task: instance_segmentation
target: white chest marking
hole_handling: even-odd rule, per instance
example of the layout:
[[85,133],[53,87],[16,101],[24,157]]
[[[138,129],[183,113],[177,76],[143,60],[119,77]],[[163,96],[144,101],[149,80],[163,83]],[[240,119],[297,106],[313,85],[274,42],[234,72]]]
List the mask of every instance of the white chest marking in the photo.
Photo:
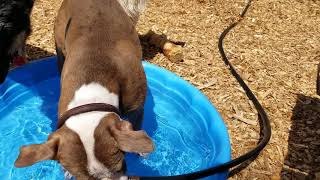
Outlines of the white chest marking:
[[[82,142],[86,152],[88,161],[88,170],[91,175],[97,178],[111,177],[111,172],[100,162],[96,159],[94,152],[94,145],[95,141],[94,136],[94,132],[96,128],[99,124],[103,117],[107,115],[110,112],[89,112],[73,116],[66,121],[66,126],[78,134]],[[119,102],[118,95],[110,92],[109,90],[97,83],[89,83],[91,84],[81,86],[75,93],[73,100],[69,103],[68,108],[69,109],[85,104],[92,103],[105,103],[110,104],[116,107],[119,107]]]
[[112,93],[107,89],[101,85],[93,82],[87,85],[82,85],[75,93],[72,101],[69,103],[68,108],[69,109],[82,105],[89,103],[106,103],[114,106],[118,108],[119,108],[119,98],[117,94]]

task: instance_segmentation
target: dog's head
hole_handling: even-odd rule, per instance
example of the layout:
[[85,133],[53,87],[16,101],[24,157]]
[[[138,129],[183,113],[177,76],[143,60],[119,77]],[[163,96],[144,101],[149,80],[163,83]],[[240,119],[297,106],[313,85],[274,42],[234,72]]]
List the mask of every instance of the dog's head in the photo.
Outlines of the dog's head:
[[[154,147],[152,141],[144,131],[134,131],[131,124],[127,121],[122,121],[116,114],[109,114],[100,121],[94,130],[94,132],[87,131],[80,131],[85,134],[81,134],[76,130],[71,130],[66,124],[49,136],[47,143],[25,146],[21,148],[19,156],[15,163],[15,167],[22,167],[29,166],[37,162],[45,160],[58,160],[67,171],[78,179],[119,179],[124,176],[124,152],[143,153],[148,153],[153,151]],[[84,129],[87,127],[79,127]]]

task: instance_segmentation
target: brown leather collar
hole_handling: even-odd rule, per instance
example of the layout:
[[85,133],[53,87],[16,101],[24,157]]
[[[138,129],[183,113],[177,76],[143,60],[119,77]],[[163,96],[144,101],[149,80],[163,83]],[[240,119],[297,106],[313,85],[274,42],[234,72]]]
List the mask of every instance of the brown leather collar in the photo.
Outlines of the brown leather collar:
[[91,104],[87,104],[76,107],[71,109],[67,111],[59,118],[58,123],[58,128],[60,128],[66,121],[68,119],[73,116],[84,113],[95,111],[112,112],[113,112],[119,115],[120,117],[120,111],[114,106],[109,104],[101,103],[89,103]]

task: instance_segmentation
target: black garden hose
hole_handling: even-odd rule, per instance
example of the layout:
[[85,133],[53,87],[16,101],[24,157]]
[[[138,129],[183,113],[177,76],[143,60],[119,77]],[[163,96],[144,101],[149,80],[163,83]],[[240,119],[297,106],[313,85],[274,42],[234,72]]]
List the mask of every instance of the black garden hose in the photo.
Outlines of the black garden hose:
[[240,15],[240,19],[236,22],[232,24],[226,29],[222,33],[219,38],[218,47],[223,60],[230,70],[233,76],[234,76],[245,91],[248,97],[253,103],[259,115],[260,120],[261,134],[262,138],[261,139],[255,148],[243,155],[226,163],[204,170],[193,173],[181,175],[173,176],[149,177],[140,177],[141,180],[174,180],[197,179],[202,178],[221,172],[229,170],[229,169],[245,163],[253,158],[257,157],[264,148],[268,143],[271,137],[271,129],[270,122],[266,113],[264,109],[250,89],[243,80],[237,72],[229,61],[224,51],[223,44],[223,40],[228,33],[239,23],[244,16],[248,9],[251,3],[251,0],[248,0],[244,9]]

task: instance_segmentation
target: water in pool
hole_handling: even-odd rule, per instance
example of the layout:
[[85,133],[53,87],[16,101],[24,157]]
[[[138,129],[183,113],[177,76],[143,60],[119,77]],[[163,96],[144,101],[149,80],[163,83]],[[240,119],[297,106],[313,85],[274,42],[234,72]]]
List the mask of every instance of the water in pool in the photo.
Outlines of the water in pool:
[[[145,107],[145,119],[143,127],[152,138],[156,145],[156,151],[145,158],[140,157],[134,154],[128,154],[126,157],[129,175],[142,175],[146,176],[165,175],[175,175],[193,172],[199,170],[206,169],[212,162],[214,158],[214,148],[206,131],[201,131],[202,127],[197,121],[199,114],[185,104],[181,103],[182,101],[179,96],[174,95],[175,92],[164,86],[159,85],[156,81],[148,80],[148,95]],[[3,180],[18,180],[42,179],[49,180],[64,179],[64,174],[60,165],[54,161],[47,161],[38,163],[30,167],[22,168],[15,168],[13,164],[18,155],[20,146],[31,144],[44,142],[52,131],[55,130],[57,115],[57,104],[59,93],[59,78],[50,78],[52,79],[43,80],[34,84],[20,84],[13,87],[17,89],[16,94],[9,94],[4,92],[2,96],[0,94],[0,145],[1,149],[0,154],[0,179]],[[154,88],[156,83],[158,88]],[[21,99],[18,101],[13,101],[17,99]]]
[[[54,161],[49,161],[38,163],[30,167],[24,168],[14,168],[14,162],[18,155],[20,146],[25,145],[44,142],[47,138],[54,128],[53,122],[55,123],[57,107],[57,101],[56,88],[43,94],[33,94],[34,91],[30,91],[29,87],[22,86],[14,87],[22,90],[17,93],[20,93],[9,97],[10,99],[17,98],[23,99],[22,104],[17,104],[12,101],[6,102],[0,101],[0,107],[3,107],[0,111],[1,116],[0,119],[0,145],[1,149],[0,156],[0,180],[32,180],[45,179],[47,180],[64,179],[64,175],[62,169],[59,164]],[[39,86],[45,86],[57,81],[56,79],[52,79],[36,84]],[[1,98],[4,98],[5,92]],[[37,87],[30,87],[32,88],[37,89]]]

